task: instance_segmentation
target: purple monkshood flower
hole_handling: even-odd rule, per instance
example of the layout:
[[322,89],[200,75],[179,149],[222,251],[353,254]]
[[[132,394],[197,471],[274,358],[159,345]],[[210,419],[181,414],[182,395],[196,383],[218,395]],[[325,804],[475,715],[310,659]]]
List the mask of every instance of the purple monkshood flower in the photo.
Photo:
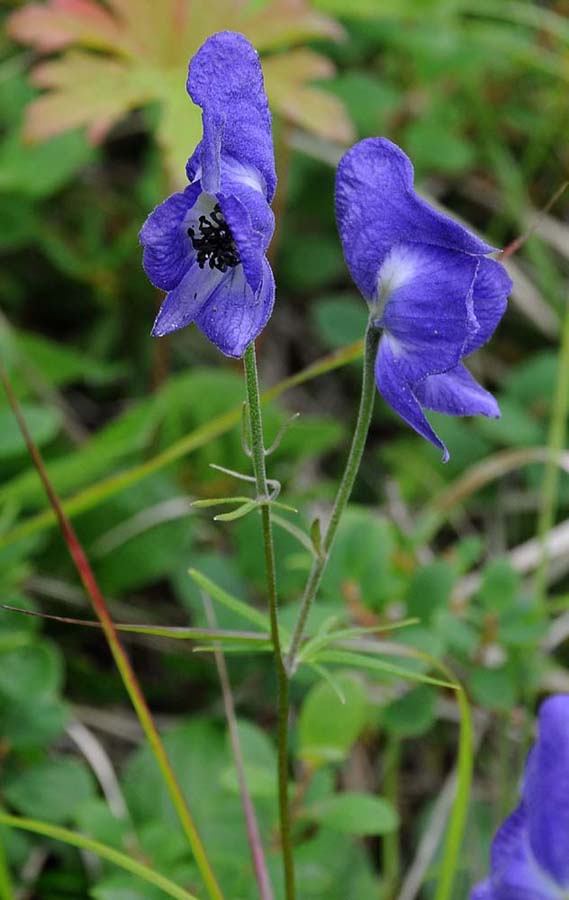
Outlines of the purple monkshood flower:
[[336,177],[336,212],[346,262],[357,285],[369,305],[372,322],[383,330],[375,370],[377,385],[385,400],[414,430],[443,451],[444,462],[449,458],[448,451],[425,417],[424,409],[455,415],[500,416],[496,399],[476,382],[460,361],[488,341],[504,312],[512,284],[502,264],[487,257],[496,250],[456,222],[429,206],[414,192],[412,163],[399,147],[383,137],[362,140],[342,157]]
[[540,708],[538,720],[539,731],[538,738],[528,757],[522,788],[521,803],[499,829],[492,844],[490,877],[472,890],[471,900],[561,900],[569,897],[569,694],[553,696],[545,701]]
[[190,61],[187,89],[193,101],[202,108],[203,137],[187,163],[188,186],[181,192],[173,194],[150,214],[139,235],[144,248],[143,265],[152,284],[168,293],[154,323],[152,334],[160,337],[195,322],[205,335],[227,356],[240,357],[264,327],[273,309],[275,291],[274,278],[265,254],[274,230],[274,217],[269,205],[275,193],[276,181],[270,116],[258,54],[242,34],[224,31],[210,37]]

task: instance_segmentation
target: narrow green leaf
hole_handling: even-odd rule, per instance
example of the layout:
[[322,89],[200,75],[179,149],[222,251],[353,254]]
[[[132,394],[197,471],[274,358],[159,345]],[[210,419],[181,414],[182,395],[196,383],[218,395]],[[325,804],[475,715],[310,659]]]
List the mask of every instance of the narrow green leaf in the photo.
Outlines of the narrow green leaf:
[[314,653],[325,647],[338,641],[351,639],[372,634],[382,633],[395,630],[417,624],[420,620],[416,618],[410,618],[386,625],[346,628],[333,631],[325,634],[317,635],[313,638],[309,639],[299,653],[300,658],[306,660],[310,659]]
[[[145,478],[193,452],[231,430],[240,420],[242,408],[240,404],[201,426],[163,451],[140,464],[101,480],[63,501],[63,508],[68,516],[73,516],[91,509]],[[360,340],[328,355],[264,392],[261,399],[264,404],[278,397],[287,391],[358,359],[362,354],[363,344]],[[30,535],[55,525],[56,521],[53,510],[47,509],[31,517],[8,532],[0,535],[0,548],[7,546]]]
[[317,656],[317,661],[335,663],[388,674],[408,680],[442,687],[455,689],[456,685],[451,682],[427,676],[415,671],[408,670],[404,668],[382,660],[355,652],[331,650],[322,650]]
[[322,545],[321,524],[319,518],[315,518],[310,527],[310,536],[315,555],[320,556],[322,551]]
[[252,498],[244,496],[231,496],[227,497],[204,499],[193,501],[191,505],[195,508],[208,508],[226,504],[249,502]]
[[198,900],[195,896],[177,885],[159,873],[111,847],[76,832],[47,823],[41,821],[7,815],[0,811],[0,824],[9,827],[23,830],[47,837],[90,852],[111,863],[133,874],[163,891],[166,895],[172,897],[176,900]]
[[236,520],[242,518],[259,506],[258,500],[249,500],[235,510],[231,512],[219,514],[214,517],[214,521],[223,521],[227,522]]
[[220,603],[253,624],[267,631],[269,630],[269,626],[268,617],[259,611],[240,600],[234,597],[217,585],[202,573],[195,569],[190,569],[189,574],[199,587],[207,593],[214,600]]

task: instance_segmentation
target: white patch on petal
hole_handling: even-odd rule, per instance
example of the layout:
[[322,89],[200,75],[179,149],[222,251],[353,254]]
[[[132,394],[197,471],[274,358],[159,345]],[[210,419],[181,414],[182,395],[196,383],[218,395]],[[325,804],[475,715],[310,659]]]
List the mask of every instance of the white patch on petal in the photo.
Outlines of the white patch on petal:
[[199,220],[200,216],[205,216],[209,218],[215,207],[218,202],[214,195],[202,192],[194,205],[186,214],[182,223],[183,230],[187,231],[189,227],[193,227],[195,231],[199,230]]
[[221,170],[222,187],[224,178],[228,176],[230,180],[246,185],[250,187],[266,196],[266,186],[265,181],[262,175],[256,168],[243,164],[233,157],[223,153],[222,159]]
[[378,272],[377,289],[377,296],[372,306],[372,311],[376,319],[380,318],[391,295],[410,281],[416,274],[423,262],[421,252],[414,247],[407,245],[396,245],[390,251],[384,260]]

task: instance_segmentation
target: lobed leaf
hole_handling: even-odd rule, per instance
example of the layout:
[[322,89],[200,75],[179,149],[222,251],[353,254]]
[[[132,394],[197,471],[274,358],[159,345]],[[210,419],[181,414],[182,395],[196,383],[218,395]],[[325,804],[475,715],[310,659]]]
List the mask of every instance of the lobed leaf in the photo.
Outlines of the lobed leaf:
[[334,73],[334,66],[328,59],[310,50],[296,49],[287,53],[275,55],[264,61],[263,65],[268,96],[272,107],[286,120],[293,124],[311,132],[322,138],[341,143],[348,143],[354,139],[354,129],[343,104],[336,96],[310,84],[314,81],[331,77]]
[[297,126],[340,142],[352,138],[351,124],[340,100],[309,84],[316,78],[327,78],[335,71],[332,62],[314,52],[290,47],[316,37],[338,39],[344,32],[332,19],[311,9],[307,0],[274,0],[257,10],[244,0],[160,0],[109,0],[108,8],[94,0],[48,0],[46,4],[32,3],[8,17],[8,34],[44,54],[64,49],[63,55],[35,67],[33,81],[50,92],[29,104],[25,134],[31,140],[42,140],[78,126],[86,126],[93,142],[101,141],[112,126],[136,107],[158,102],[161,110],[156,132],[173,186],[182,182],[185,161],[200,137],[200,112],[190,104],[184,89],[188,60],[210,34],[223,30],[241,31],[262,51],[282,48],[282,52],[265,60],[267,93],[275,111]]

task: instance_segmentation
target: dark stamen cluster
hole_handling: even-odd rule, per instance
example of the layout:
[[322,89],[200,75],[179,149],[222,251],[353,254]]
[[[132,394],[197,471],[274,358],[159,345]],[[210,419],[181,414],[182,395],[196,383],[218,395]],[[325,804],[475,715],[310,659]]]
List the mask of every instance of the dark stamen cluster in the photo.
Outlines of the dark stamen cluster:
[[197,261],[202,270],[208,262],[211,269],[216,268],[222,272],[226,272],[228,268],[236,267],[240,262],[238,250],[230,230],[217,203],[209,216],[203,215],[199,217],[199,232],[202,237],[196,237],[194,228],[188,228],[188,234],[191,240],[193,248],[197,251]]

